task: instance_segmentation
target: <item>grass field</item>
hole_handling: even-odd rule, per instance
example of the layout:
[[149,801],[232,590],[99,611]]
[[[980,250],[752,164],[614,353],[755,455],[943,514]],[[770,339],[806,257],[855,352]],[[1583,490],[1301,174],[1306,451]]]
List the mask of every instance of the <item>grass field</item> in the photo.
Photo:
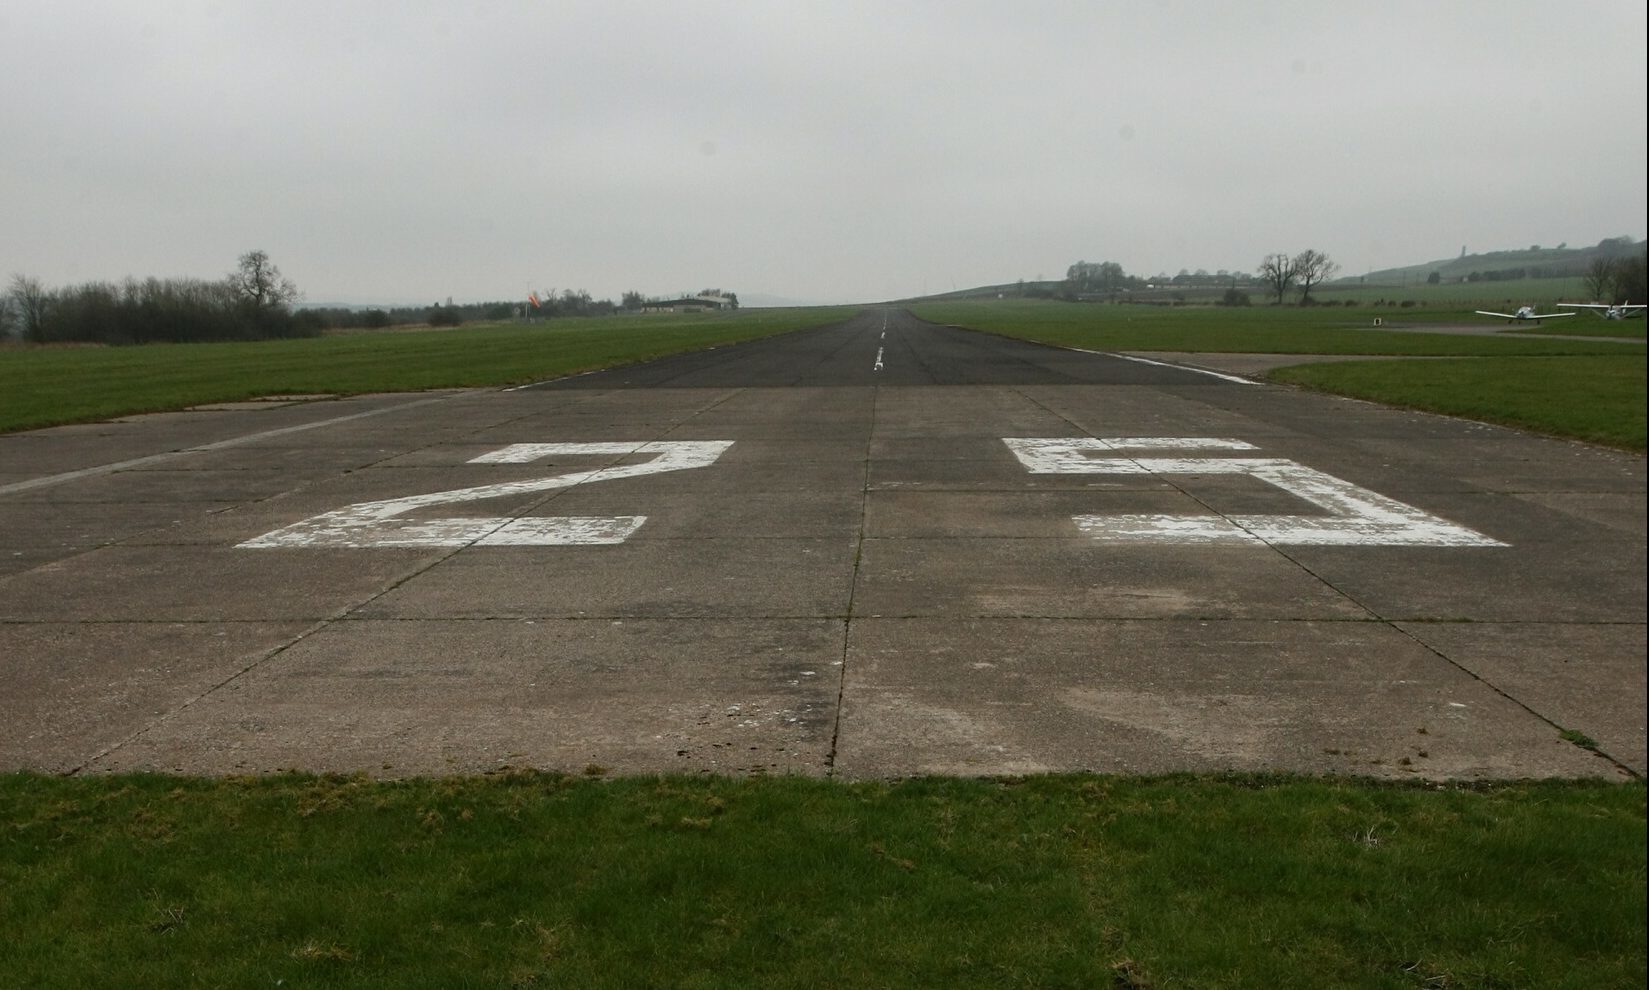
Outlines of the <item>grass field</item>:
[[1323,300],[1354,301],[1367,305],[1381,300],[1396,302],[1411,300],[1428,307],[1454,305],[1495,309],[1505,305],[1539,304],[1549,306],[1558,302],[1592,302],[1585,289],[1585,279],[1580,276],[1553,278],[1530,278],[1507,281],[1453,282],[1431,285],[1422,280],[1404,284],[1356,284],[1350,281],[1329,285],[1313,292]]
[[475,324],[454,329],[375,333],[265,342],[109,347],[0,348],[0,432],[269,395],[321,393],[349,394],[512,384],[540,380],[834,322],[853,315],[854,307],[780,310],[747,310],[729,314],[671,315],[554,320],[535,324]]
[[804,779],[635,778],[607,781],[530,774],[410,781],[299,777],[205,781],[154,776],[73,779],[0,774],[0,968],[5,986],[582,987],[924,987],[1641,988],[1645,979],[1645,817],[1642,785],[1534,783],[1463,789],[1258,777],[1055,777],[858,784]]
[[[1459,358],[1451,361],[1348,362],[1279,369],[1269,376],[1275,380],[1405,407],[1461,416],[1635,450],[1646,449],[1646,351],[1640,341],[1597,341],[1519,334],[1467,335],[1405,331],[1403,324],[1482,324],[1482,318],[1452,310],[1402,310],[1381,320],[1398,325],[1373,329],[1368,311],[1337,308],[1205,308],[1063,304],[1030,300],[986,303],[945,303],[913,307],[924,319],[1072,347],[1104,351],[1147,351]],[[1641,321],[1612,322],[1577,316],[1600,328],[1642,329]]]

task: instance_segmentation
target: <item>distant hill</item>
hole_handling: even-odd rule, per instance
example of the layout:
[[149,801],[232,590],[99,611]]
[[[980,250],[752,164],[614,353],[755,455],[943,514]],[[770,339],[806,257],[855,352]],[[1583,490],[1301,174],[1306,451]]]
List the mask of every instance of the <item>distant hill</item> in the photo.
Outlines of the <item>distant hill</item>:
[[[1569,248],[1566,244],[1553,248],[1538,247],[1473,254],[1342,277],[1323,284],[1322,291],[1394,288],[1426,284],[1434,271],[1442,284],[1489,283],[1527,279],[1570,279],[1585,276],[1593,260],[1643,254],[1649,242],[1624,236],[1606,239],[1589,247]],[[1259,295],[1264,290],[1252,273],[1233,272],[1223,276],[1186,278],[1185,274],[1125,290],[1126,299],[1136,302],[1205,302],[1218,300],[1228,288],[1239,288]],[[1006,298],[1056,298],[1065,294],[1065,283],[1058,280],[1021,280],[897,300],[903,302]]]
[[1565,245],[1554,248],[1531,247],[1524,249],[1472,254],[1402,267],[1379,270],[1356,276],[1346,276],[1326,284],[1325,288],[1356,285],[1367,286],[1387,285],[1396,286],[1426,282],[1435,271],[1442,282],[1453,283],[1468,281],[1507,281],[1522,278],[1559,278],[1585,275],[1593,260],[1600,257],[1613,258],[1644,252],[1646,241],[1634,241],[1629,237],[1608,238],[1590,247],[1570,248]]

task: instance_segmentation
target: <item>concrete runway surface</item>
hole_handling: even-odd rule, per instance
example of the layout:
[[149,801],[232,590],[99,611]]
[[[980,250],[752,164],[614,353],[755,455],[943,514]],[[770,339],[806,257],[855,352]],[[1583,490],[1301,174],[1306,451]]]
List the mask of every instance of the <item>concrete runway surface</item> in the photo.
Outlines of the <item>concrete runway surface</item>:
[[1645,464],[1644,457],[1140,360],[1055,349],[923,323],[898,310],[873,309],[836,326],[526,388],[239,404],[0,437],[0,768],[229,774],[304,769],[400,776],[526,767],[623,772],[797,773],[862,778],[915,775],[1268,770],[1439,779],[1641,776],[1645,770]]

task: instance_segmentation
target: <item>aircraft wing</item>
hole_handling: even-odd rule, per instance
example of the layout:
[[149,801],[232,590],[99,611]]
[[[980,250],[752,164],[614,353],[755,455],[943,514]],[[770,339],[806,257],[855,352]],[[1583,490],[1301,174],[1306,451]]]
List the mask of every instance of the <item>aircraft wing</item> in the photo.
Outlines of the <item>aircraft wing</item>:
[[1537,321],[1545,319],[1577,315],[1571,312],[1563,313],[1519,315],[1487,311],[1473,311],[1478,315],[1483,315],[1497,317],[1509,320],[1528,321]]
[[1572,304],[1558,303],[1558,307],[1578,310],[1582,309],[1596,311],[1615,311],[1624,314],[1630,314],[1645,309],[1645,304],[1623,304],[1616,306],[1608,304]]

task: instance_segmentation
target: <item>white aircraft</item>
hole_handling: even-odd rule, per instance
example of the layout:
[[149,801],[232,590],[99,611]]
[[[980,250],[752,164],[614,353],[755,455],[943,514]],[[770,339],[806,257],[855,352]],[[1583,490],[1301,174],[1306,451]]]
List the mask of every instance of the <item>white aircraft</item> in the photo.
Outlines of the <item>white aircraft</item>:
[[1629,318],[1643,312],[1647,306],[1640,304],[1621,304],[1617,305],[1605,304],[1565,304],[1559,303],[1558,307],[1590,311],[1601,318],[1609,320],[1619,320]]
[[1521,306],[1513,313],[1504,313],[1488,311],[1474,311],[1479,315],[1493,316],[1505,319],[1509,322],[1518,321],[1532,321],[1538,324],[1543,319],[1565,317],[1577,315],[1571,312],[1546,314],[1537,314],[1532,306]]

